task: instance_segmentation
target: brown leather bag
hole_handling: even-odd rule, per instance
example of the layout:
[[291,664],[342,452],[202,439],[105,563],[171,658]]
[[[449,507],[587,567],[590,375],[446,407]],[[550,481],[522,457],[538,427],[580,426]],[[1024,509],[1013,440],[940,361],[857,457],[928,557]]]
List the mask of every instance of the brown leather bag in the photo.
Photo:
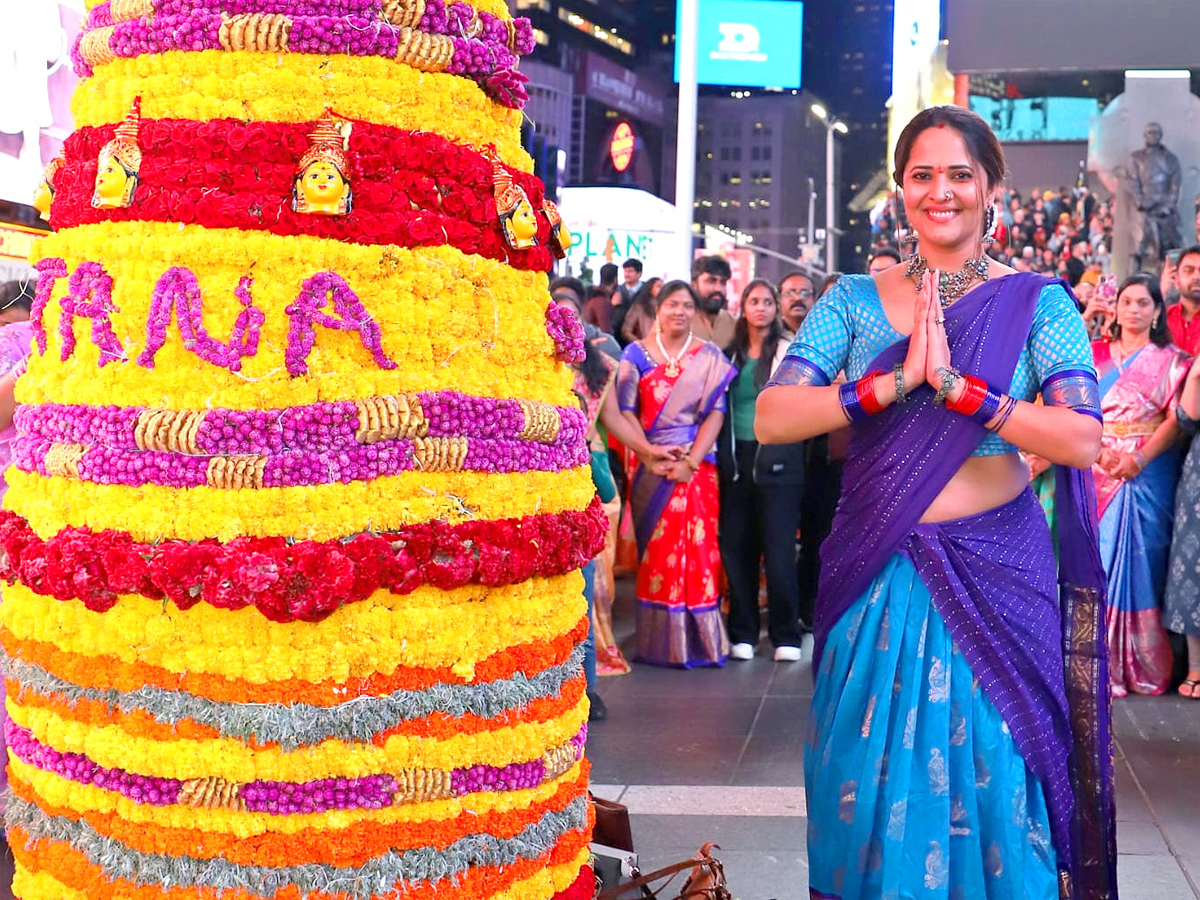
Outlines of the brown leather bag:
[[589,798],[595,809],[595,822],[592,839],[595,842],[619,850],[634,852],[634,847],[628,810],[626,806],[618,802],[596,797],[589,790]]
[[[633,891],[640,891],[639,896],[645,900],[701,900],[733,900],[727,888],[722,863],[711,855],[712,848],[720,849],[714,842],[706,842],[694,858],[670,865],[645,875],[640,875],[628,883],[601,891],[595,900],[622,900]],[[690,873],[678,894],[664,894],[679,873],[690,868]],[[651,885],[663,879],[667,879],[655,889]]]

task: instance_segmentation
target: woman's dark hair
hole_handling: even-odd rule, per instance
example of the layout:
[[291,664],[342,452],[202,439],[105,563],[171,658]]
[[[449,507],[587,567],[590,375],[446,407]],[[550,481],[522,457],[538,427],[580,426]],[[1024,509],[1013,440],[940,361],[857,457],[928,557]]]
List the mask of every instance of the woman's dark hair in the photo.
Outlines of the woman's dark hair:
[[584,340],[585,357],[583,362],[576,365],[577,369],[582,376],[589,392],[594,395],[598,395],[605,387],[609,378],[609,370],[605,363],[604,353],[589,340]]
[[689,295],[692,300],[693,304],[698,306],[698,299],[694,290],[688,282],[679,279],[675,279],[668,282],[662,286],[657,297],[653,302],[653,310],[656,316],[659,307],[665,298],[679,291],[684,291]]
[[744,312],[746,303],[751,292],[756,288],[765,287],[770,293],[776,307],[776,313],[763,340],[758,363],[755,368],[754,377],[754,386],[761,390],[770,376],[772,364],[782,335],[782,326],[779,314],[780,307],[778,295],[774,286],[764,279],[755,279],[748,283],[741,293],[742,314],[736,321],[733,339],[725,352],[733,364],[740,368],[747,361],[750,344],[749,325]]
[[825,276],[816,292],[815,299],[818,300],[842,277],[843,273],[839,272],[834,272]]
[[943,105],[921,110],[903,129],[897,141],[894,157],[894,170],[893,177],[897,185],[902,186],[904,172],[908,164],[914,142],[921,133],[933,127],[949,127],[954,129],[962,138],[973,161],[982,167],[987,176],[986,189],[991,190],[999,186],[1004,180],[1006,167],[1002,148],[990,127],[977,113],[959,106]]
[[[1120,286],[1117,292],[1117,302],[1128,287],[1136,285],[1140,285],[1146,288],[1154,304],[1155,312],[1149,333],[1150,341],[1159,347],[1165,347],[1171,344],[1173,340],[1166,319],[1165,303],[1159,285],[1158,279],[1146,274],[1136,274],[1127,278]],[[1115,317],[1109,328],[1109,340],[1115,341],[1121,338],[1121,328]]]
[[633,300],[632,307],[640,307],[649,318],[653,318],[655,313],[655,299],[653,289],[656,284],[661,284],[662,279],[656,277],[648,280],[640,287]]
[[18,280],[14,280],[0,284],[0,311],[13,307],[21,308],[28,313],[31,309],[31,305],[34,298],[34,285],[30,282]]

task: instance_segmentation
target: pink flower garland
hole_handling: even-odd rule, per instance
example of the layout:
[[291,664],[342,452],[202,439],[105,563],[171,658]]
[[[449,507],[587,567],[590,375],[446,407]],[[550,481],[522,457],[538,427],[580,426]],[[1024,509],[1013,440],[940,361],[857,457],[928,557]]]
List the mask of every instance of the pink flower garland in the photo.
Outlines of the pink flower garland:
[[585,333],[575,313],[567,307],[551,302],[545,313],[546,331],[555,344],[557,360],[571,364],[581,364],[586,356],[584,343]]
[[[285,310],[290,319],[285,361],[289,374],[295,377],[307,374],[307,358],[311,352],[315,337],[314,324],[334,330],[358,332],[362,345],[371,352],[373,359],[380,368],[388,370],[397,368],[397,364],[385,355],[382,347],[381,330],[349,285],[334,272],[322,272],[312,276],[304,282],[299,296]],[[331,299],[337,319],[323,312],[327,299]]]
[[257,351],[261,327],[265,319],[264,313],[252,305],[250,290],[251,279],[243,275],[234,293],[243,308],[235,323],[229,345],[218,341],[208,334],[203,324],[201,292],[196,277],[189,269],[176,266],[167,270],[155,285],[147,324],[148,340],[136,363],[147,368],[154,368],[154,356],[166,341],[168,325],[174,312],[187,349],[208,362],[235,372],[240,371],[242,357],[253,357]]

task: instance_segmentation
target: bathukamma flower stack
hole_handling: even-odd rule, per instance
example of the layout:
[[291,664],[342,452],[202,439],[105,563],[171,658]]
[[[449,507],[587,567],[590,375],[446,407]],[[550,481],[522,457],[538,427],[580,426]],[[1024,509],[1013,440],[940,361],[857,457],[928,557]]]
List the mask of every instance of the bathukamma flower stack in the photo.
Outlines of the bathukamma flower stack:
[[579,567],[601,547],[606,521],[593,499],[582,418],[563,363],[580,353],[578,326],[547,310],[546,269],[565,239],[518,139],[524,87],[516,62],[533,47],[530,26],[493,0],[109,0],[91,5],[73,57],[83,78],[73,103],[77,128],[48,177],[54,233],[39,248],[34,354],[18,388],[17,439],[0,531],[0,638],[8,655],[9,840],[16,858],[15,895],[23,900],[296,899],[581,900],[591,896],[582,645],[588,627]]

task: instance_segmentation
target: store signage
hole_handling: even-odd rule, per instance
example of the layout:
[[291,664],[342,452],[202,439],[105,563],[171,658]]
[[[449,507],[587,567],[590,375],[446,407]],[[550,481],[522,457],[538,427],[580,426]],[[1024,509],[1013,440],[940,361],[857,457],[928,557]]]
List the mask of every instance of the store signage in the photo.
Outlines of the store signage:
[[31,256],[37,239],[46,235],[49,232],[19,225],[4,223],[0,223],[0,260],[15,261],[23,264],[27,262]]
[[[784,0],[699,0],[697,70],[698,82],[702,84],[734,86],[800,88],[803,3]],[[674,78],[679,79],[679,57],[677,49]]]
[[576,71],[576,90],[590,99],[595,100],[624,114],[639,119],[648,124],[659,126],[665,125],[668,102],[666,85],[650,80],[594,53],[590,52],[580,58],[579,67]]
[[616,172],[625,172],[631,164],[635,147],[635,136],[631,125],[625,121],[621,121],[615,128],[609,143],[609,155]]

